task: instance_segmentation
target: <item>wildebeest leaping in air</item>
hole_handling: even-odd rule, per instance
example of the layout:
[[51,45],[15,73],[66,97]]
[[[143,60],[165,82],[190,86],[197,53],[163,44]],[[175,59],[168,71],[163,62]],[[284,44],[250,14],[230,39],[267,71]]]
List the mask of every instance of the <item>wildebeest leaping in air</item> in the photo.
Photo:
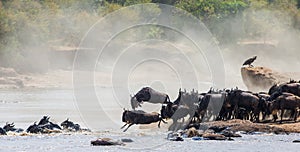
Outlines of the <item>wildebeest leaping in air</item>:
[[254,65],[250,65],[256,60],[257,56],[255,56],[253,57],[248,59],[243,63],[243,67],[245,65],[249,65],[249,67],[252,67]]

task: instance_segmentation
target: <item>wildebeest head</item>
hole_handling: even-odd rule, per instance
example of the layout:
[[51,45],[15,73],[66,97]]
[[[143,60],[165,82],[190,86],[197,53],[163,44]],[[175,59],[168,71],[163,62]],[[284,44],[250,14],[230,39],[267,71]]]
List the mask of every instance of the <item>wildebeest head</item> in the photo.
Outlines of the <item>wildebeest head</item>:
[[49,123],[49,121],[50,117],[46,116],[42,116],[44,117],[39,121],[38,125],[43,125]]
[[176,106],[176,107],[175,109],[177,109],[177,107],[178,105],[175,105],[174,104],[170,102],[171,103],[167,103],[167,106],[163,105],[162,106],[161,110],[160,111],[161,118],[166,119],[171,118],[175,112],[174,108],[173,105]]
[[29,126],[26,131],[26,132],[33,133],[37,133],[41,131],[41,127],[40,129],[36,123],[35,121],[34,124]]
[[75,129],[76,131],[80,130],[80,125],[78,124],[74,124],[71,120],[70,122],[68,117],[67,120],[63,121],[61,124],[61,125],[63,128],[64,129]]
[[11,124],[7,122],[5,126],[2,128],[7,131],[12,131],[17,130],[13,127],[15,127],[14,123],[11,123]]
[[161,113],[161,117],[164,119],[168,118],[166,114],[166,106],[162,105],[162,107],[160,111]]
[[279,91],[280,85],[276,84],[275,84],[269,89],[268,94],[271,95],[274,93]]
[[124,110],[122,116],[122,122],[126,122],[127,120],[126,121],[126,116],[128,112],[129,111],[124,109],[126,108],[122,109]]
[[66,119],[68,120],[63,121],[61,124],[61,126],[65,129],[69,127],[70,126],[72,126],[73,122],[69,121],[69,118]]
[[130,99],[132,109],[134,109],[140,106],[141,108],[141,105],[137,100],[135,96],[130,95],[131,101]]

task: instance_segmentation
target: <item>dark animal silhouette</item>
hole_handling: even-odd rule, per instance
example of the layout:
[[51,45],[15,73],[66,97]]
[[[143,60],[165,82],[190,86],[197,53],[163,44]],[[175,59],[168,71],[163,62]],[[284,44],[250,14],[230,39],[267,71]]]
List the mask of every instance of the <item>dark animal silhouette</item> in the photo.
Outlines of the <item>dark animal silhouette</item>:
[[[224,101],[226,97],[227,96],[225,92],[221,93],[222,92],[216,92],[214,93],[209,93],[205,94],[203,98],[202,97],[199,103],[198,107],[196,111],[198,111],[195,113],[199,113],[200,118],[197,118],[201,121],[200,122],[204,120],[204,116],[208,122],[211,119],[215,120],[219,115],[219,113],[221,110],[224,104]],[[206,113],[206,118],[205,116]]]
[[7,135],[5,130],[4,129],[0,127],[0,135]]
[[15,128],[15,127],[14,123],[9,124],[11,123],[6,123],[6,124],[3,128],[6,132],[10,131],[20,133],[18,132],[23,132],[24,130],[20,128]]
[[50,117],[46,116],[42,116],[44,117],[39,121],[38,125],[44,125],[48,123],[49,123],[49,121]]
[[257,56],[254,56],[254,57],[248,59],[243,63],[243,67],[245,65],[253,66],[251,64],[256,60]]
[[290,80],[292,81],[286,83],[280,84],[274,84],[269,90],[268,94],[271,95],[277,92],[282,93],[280,92],[285,92],[294,94],[295,95],[300,96],[300,83],[295,81]]
[[162,103],[160,104],[170,102],[169,96],[167,94],[159,92],[150,87],[144,87],[133,96],[131,96],[131,103],[132,109],[134,109],[141,105],[142,102],[154,103],[155,104]]
[[275,122],[278,117],[277,116],[277,111],[280,110],[281,110],[281,116],[280,123],[282,123],[283,118],[284,110],[291,110],[291,117],[296,121],[298,117],[298,113],[297,111],[300,107],[300,97],[299,97],[295,95],[288,94],[284,94],[279,96],[273,101],[273,102],[270,107],[270,111],[272,111],[273,117]]
[[185,105],[178,105],[171,102],[170,102],[165,106],[166,105],[162,105],[161,111],[161,115],[163,119],[167,119],[171,118],[173,122],[173,123],[169,128],[169,130],[171,130],[175,131],[179,129],[181,129],[178,123],[179,118],[180,119],[183,119],[183,123],[184,121],[183,117],[184,118],[188,115],[191,117],[188,119],[191,119],[194,115],[195,112]]
[[77,131],[81,130],[80,125],[79,124],[75,124],[71,121],[69,121],[69,117],[68,119],[61,123],[61,125],[63,128],[64,129]]
[[49,132],[46,130],[53,130],[55,129],[62,130],[60,126],[56,124],[51,122],[50,120],[49,122],[50,117],[46,116],[43,116],[43,117],[39,122],[37,125],[36,122],[32,125],[30,125],[26,131],[30,133],[45,133]]
[[260,98],[248,91],[236,90],[234,90],[228,93],[228,99],[230,102],[232,106],[233,110],[235,114],[235,117],[237,117],[238,111],[241,107],[245,109],[247,111],[243,111],[243,113],[248,113],[252,116],[249,116],[250,120],[253,121],[255,121],[254,120],[258,122],[259,120],[260,109],[262,109],[259,107],[260,103]]
[[29,126],[26,130],[26,132],[31,133],[43,133],[43,129],[40,127],[38,127],[40,126],[35,123],[37,122],[34,122],[34,124]]
[[122,132],[126,132],[128,129],[130,127],[135,124],[149,124],[157,122],[159,122],[158,125],[159,128],[160,126],[160,124],[162,120],[165,124],[166,122],[161,118],[160,114],[154,112],[152,113],[148,113],[141,111],[133,111],[125,110],[124,108],[124,111],[122,115],[122,122],[125,122],[126,124],[120,128],[122,129],[127,125],[129,126]]

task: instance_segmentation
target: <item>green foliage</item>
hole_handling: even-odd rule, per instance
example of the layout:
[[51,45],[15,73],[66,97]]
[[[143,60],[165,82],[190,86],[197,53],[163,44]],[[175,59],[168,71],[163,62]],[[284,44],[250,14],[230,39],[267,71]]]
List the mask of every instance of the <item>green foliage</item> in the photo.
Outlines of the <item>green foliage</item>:
[[[187,11],[196,17],[202,20],[216,38],[223,44],[235,42],[240,39],[266,36],[270,31],[277,33],[283,32],[288,28],[300,29],[300,0],[88,0],[84,1],[80,0],[0,0],[0,62],[1,66],[11,66],[15,67],[27,63],[26,56],[34,50],[42,52],[53,46],[77,46],[85,32],[97,21],[106,14],[127,6],[144,3],[160,3],[172,5]],[[144,20],[153,22],[154,15],[159,15],[161,11],[157,4],[151,7],[140,10],[133,10],[121,15],[132,20],[144,19]],[[164,28],[154,26],[149,28],[148,33],[136,32],[135,35],[143,35],[148,38],[161,38],[165,34]],[[175,25],[184,25],[184,21],[176,21]]]

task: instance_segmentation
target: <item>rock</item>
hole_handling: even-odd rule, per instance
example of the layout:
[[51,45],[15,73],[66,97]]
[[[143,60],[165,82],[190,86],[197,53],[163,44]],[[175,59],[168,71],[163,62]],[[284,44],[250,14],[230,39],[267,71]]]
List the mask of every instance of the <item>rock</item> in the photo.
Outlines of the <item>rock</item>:
[[199,140],[204,140],[204,138],[202,137],[192,137],[192,140],[198,141]]
[[117,141],[113,141],[112,139],[108,138],[99,138],[99,139],[92,141],[91,140],[91,145],[96,146],[105,146],[120,145],[125,145],[121,142]]
[[239,134],[237,134],[230,130],[223,130],[220,134],[225,136],[226,137],[243,137]]
[[193,128],[188,129],[186,133],[188,135],[186,136],[190,138],[191,137],[199,136],[200,135],[198,131],[197,132],[196,128],[192,127]]
[[184,141],[184,139],[183,138],[178,136],[178,137],[169,138],[168,140],[173,141]]
[[228,126],[223,127],[217,126],[212,126],[210,127],[209,128],[209,129],[214,130],[215,133],[218,133],[226,129],[227,127]]
[[123,142],[133,142],[133,140],[128,138],[124,138],[120,140]]
[[241,69],[241,73],[243,81],[247,88],[251,91],[267,91],[272,85],[277,83],[284,82],[288,81],[289,79],[287,76],[287,75],[274,71],[266,67],[242,67]]
[[300,143],[300,139],[296,139],[298,140],[294,140],[293,143]]
[[210,140],[226,140],[227,139],[224,135],[218,134],[206,133],[205,135],[204,133],[202,137],[205,139]]
[[184,139],[182,138],[180,133],[174,132],[170,132],[169,134],[168,132],[167,138],[168,140],[173,141],[184,141]]

